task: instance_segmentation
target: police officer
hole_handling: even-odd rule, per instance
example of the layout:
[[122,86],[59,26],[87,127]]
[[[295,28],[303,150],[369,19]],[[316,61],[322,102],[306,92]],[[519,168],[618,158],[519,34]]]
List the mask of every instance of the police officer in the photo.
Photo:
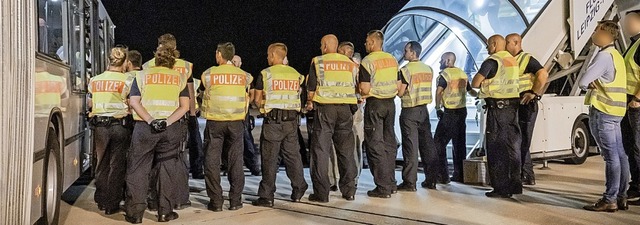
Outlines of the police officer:
[[369,54],[362,61],[359,70],[359,87],[360,93],[366,100],[364,120],[365,143],[369,165],[375,182],[376,188],[366,193],[369,197],[390,198],[391,194],[396,192],[395,167],[395,162],[397,151],[397,141],[394,130],[395,108],[394,98],[397,94],[400,83],[397,76],[398,66],[396,59],[390,54],[382,51],[382,47],[384,38],[382,32],[378,30],[368,32],[365,45],[366,49]]
[[338,41],[336,35],[330,34],[324,36],[321,40],[321,50],[323,55],[313,58],[310,68],[307,83],[308,93],[306,107],[307,112],[315,109],[313,129],[311,141],[311,175],[313,186],[313,193],[309,197],[310,201],[325,203],[329,201],[330,184],[328,174],[331,149],[332,142],[336,152],[340,175],[339,186],[343,198],[349,201],[355,200],[355,178],[357,174],[355,162],[353,162],[354,154],[353,113],[351,105],[357,103],[356,92],[356,66],[348,57],[337,53]]
[[592,37],[592,42],[601,49],[595,56],[584,74],[578,82],[580,88],[588,91],[585,97],[585,104],[590,105],[589,118],[589,126],[603,157],[605,161],[606,187],[603,197],[591,205],[583,206],[585,210],[613,212],[627,209],[627,190],[629,179],[629,161],[621,142],[622,137],[620,123],[627,110],[626,96],[627,90],[626,68],[624,59],[615,47],[614,43],[619,33],[619,28],[616,22],[610,20],[600,21]]
[[262,129],[261,145],[262,157],[262,178],[258,191],[259,199],[252,201],[253,206],[273,207],[276,180],[275,179],[278,172],[278,157],[281,156],[285,164],[286,173],[290,180],[292,189],[291,198],[292,202],[299,202],[308,187],[304,177],[301,156],[299,150],[297,130],[299,125],[298,115],[301,109],[300,94],[300,85],[304,79],[295,69],[282,63],[287,53],[287,46],[282,43],[273,43],[268,48],[268,62],[271,67],[263,70],[255,83],[256,97],[256,102],[264,119]]
[[[187,141],[187,135],[194,137],[199,137],[200,135],[197,125],[195,92],[194,85],[194,80],[192,76],[192,70],[193,64],[185,60],[178,58],[181,56],[177,50],[177,42],[175,37],[171,34],[167,33],[162,35],[158,38],[158,46],[162,46],[174,50],[176,60],[173,69],[180,73],[187,81],[187,86],[190,98],[189,106],[188,123],[184,123],[182,128],[184,131],[180,135],[184,143],[178,147],[184,162],[186,156],[183,151],[184,145]],[[184,166],[177,169],[180,175],[174,179],[178,194],[175,196],[179,199],[174,207],[177,209],[182,209],[190,206],[189,193],[188,172],[185,164]],[[202,146],[196,142],[190,144],[189,153],[190,169],[193,177],[197,179],[202,177],[202,161]],[[155,57],[144,64],[142,68],[147,68],[155,66]],[[152,185],[156,184],[152,176]],[[154,204],[150,204],[152,211]],[[152,196],[157,196],[152,192]],[[154,201],[151,197],[150,202]],[[152,190],[157,189],[152,187]]]
[[519,83],[521,100],[518,112],[518,118],[522,133],[521,154],[521,159],[522,171],[521,177],[523,185],[535,185],[535,177],[530,152],[531,140],[535,123],[537,117],[538,105],[537,101],[539,100],[544,92],[544,87],[547,81],[548,74],[545,68],[530,54],[523,51],[521,46],[522,40],[521,35],[514,33],[506,36],[506,48],[512,56],[516,57],[519,67],[520,78]]
[[488,197],[496,197],[509,198],[514,194],[522,194],[520,150],[522,137],[520,127],[518,123],[519,91],[519,69],[516,58],[504,49],[506,44],[504,37],[496,34],[488,38],[487,47],[488,52],[491,56],[483,62],[480,69],[473,79],[472,86],[480,89],[479,96],[487,103],[486,135],[486,147],[489,173],[491,185],[495,189],[484,194]]
[[404,59],[409,61],[398,73],[398,77],[401,81],[397,94],[401,99],[402,110],[400,116],[400,126],[402,137],[402,148],[404,163],[402,171],[402,183],[397,186],[397,190],[415,192],[416,190],[418,159],[418,154],[420,154],[424,165],[426,178],[422,185],[424,188],[434,189],[438,177],[443,175],[435,172],[437,158],[433,138],[432,136],[428,110],[426,106],[432,102],[432,89],[433,72],[431,67],[419,60],[422,49],[421,45],[415,41],[410,41],[405,45],[404,52]]
[[435,106],[439,120],[434,136],[434,140],[438,154],[437,169],[434,170],[439,173],[448,176],[448,165],[446,153],[447,144],[451,141],[453,145],[452,154],[454,170],[451,180],[457,182],[463,182],[463,162],[466,157],[466,119],[467,115],[466,102],[466,93],[469,93],[472,97],[477,97],[477,92],[470,87],[467,74],[459,68],[455,67],[456,55],[452,52],[447,52],[442,55],[440,62],[440,75],[437,79],[436,101]]
[[626,65],[627,77],[627,94],[628,110],[621,124],[624,149],[628,156],[630,169],[631,179],[629,188],[627,194],[629,199],[640,197],[640,65],[640,52],[638,48],[640,47],[640,10],[627,12],[624,22],[625,26],[624,29],[631,38],[631,47],[625,52],[624,57]]
[[172,211],[177,202],[175,197],[176,193],[173,185],[173,179],[180,174],[176,173],[179,168],[184,166],[179,156],[179,148],[183,139],[179,138],[182,131],[181,119],[189,109],[189,96],[186,78],[176,71],[172,69],[176,61],[175,54],[175,49],[160,46],[156,51],[155,56],[155,66],[141,71],[134,80],[130,94],[130,105],[135,110],[134,117],[136,121],[132,138],[132,149],[128,156],[126,181],[127,191],[125,206],[126,210],[125,220],[131,223],[141,223],[146,206],[146,199],[149,186],[149,181],[152,164],[155,160],[157,175],[158,222],[163,222],[178,219],[178,214]]
[[[256,150],[253,134],[250,132],[253,130],[252,126],[252,122],[253,117],[248,112],[245,121],[245,128],[243,137],[244,143],[244,151],[243,156],[245,166],[248,168],[253,176],[259,176],[260,174],[261,166],[260,155],[257,149]],[[232,62],[236,67],[240,68],[242,64],[242,59],[239,55],[234,55]],[[252,102],[255,97],[255,89],[253,85],[258,79],[254,79],[252,86],[249,91],[249,101]]]
[[228,167],[228,179],[230,183],[229,199],[230,205],[229,210],[237,210],[242,208],[242,191],[244,187],[243,158],[243,146],[244,122],[248,109],[248,88],[253,79],[250,74],[233,65],[231,61],[235,53],[235,46],[230,42],[218,44],[215,57],[219,66],[214,66],[206,70],[202,75],[202,79],[205,90],[203,102],[204,108],[203,114],[207,121],[205,133],[205,182],[208,196],[210,200],[207,209],[217,212],[222,211],[223,199],[220,181],[220,167],[222,151],[226,152]]
[[131,122],[126,120],[129,113],[129,109],[127,101],[133,78],[123,73],[125,71],[127,51],[125,48],[116,47],[111,49],[109,66],[108,70],[101,74],[92,78],[89,83],[89,93],[88,104],[92,107],[89,116],[93,134],[93,144],[95,152],[102,157],[98,159],[96,174],[96,190],[94,198],[100,208],[105,209],[105,214],[110,215],[120,211],[120,203],[124,192],[125,184],[126,154],[131,143],[131,130],[124,126]]
[[139,51],[135,50],[131,50],[127,52],[126,68],[126,72],[135,78],[135,75],[141,70],[143,69],[141,68],[142,62],[142,57]]

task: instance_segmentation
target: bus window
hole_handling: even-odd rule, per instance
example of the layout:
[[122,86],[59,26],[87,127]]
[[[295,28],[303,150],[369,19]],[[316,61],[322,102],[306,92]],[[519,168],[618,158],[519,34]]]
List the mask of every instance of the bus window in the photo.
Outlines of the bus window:
[[67,42],[65,22],[66,24],[65,12],[66,10],[65,5],[66,1],[60,0],[37,0],[38,14],[38,51],[47,55],[53,58],[58,59],[68,64],[68,50],[65,44]]

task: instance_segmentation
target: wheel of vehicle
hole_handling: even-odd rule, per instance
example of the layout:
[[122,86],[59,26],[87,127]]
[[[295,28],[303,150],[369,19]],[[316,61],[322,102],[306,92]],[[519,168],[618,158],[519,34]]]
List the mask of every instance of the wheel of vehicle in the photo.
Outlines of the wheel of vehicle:
[[43,185],[45,189],[42,196],[43,200],[42,212],[44,220],[47,224],[54,225],[58,225],[60,204],[62,192],[62,178],[61,157],[60,153],[62,148],[61,142],[55,129],[53,123],[50,122],[47,134],[46,151],[43,175]]
[[567,163],[579,165],[584,163],[589,155],[589,145],[591,136],[590,135],[586,125],[582,122],[578,122],[574,127],[572,133],[572,139],[571,137],[572,145],[573,157],[565,159],[566,164]]

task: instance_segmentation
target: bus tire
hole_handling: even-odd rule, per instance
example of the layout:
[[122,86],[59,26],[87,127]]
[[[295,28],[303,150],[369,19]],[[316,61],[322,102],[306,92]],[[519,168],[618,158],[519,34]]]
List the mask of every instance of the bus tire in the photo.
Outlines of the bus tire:
[[578,121],[574,126],[572,132],[571,138],[572,144],[571,144],[573,155],[573,157],[564,160],[566,163],[578,165],[583,164],[586,160],[589,155],[589,146],[591,142],[591,136],[588,129],[586,124],[582,121]]
[[62,174],[61,155],[62,145],[60,139],[53,123],[49,121],[49,125],[47,133],[47,137],[45,159],[44,163],[43,180],[44,188],[42,198],[42,210],[43,220],[46,224],[53,225],[57,225],[58,223],[60,212],[60,205],[62,193]]

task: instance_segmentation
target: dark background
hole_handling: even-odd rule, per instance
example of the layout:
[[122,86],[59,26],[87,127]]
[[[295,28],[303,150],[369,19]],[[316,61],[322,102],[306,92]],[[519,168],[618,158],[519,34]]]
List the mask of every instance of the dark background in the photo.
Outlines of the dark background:
[[337,35],[340,41],[350,41],[354,43],[357,52],[366,55],[364,44],[367,32],[373,29],[380,29],[409,1],[399,0],[351,1],[347,0],[337,1],[230,1],[193,0],[104,0],[105,7],[116,27],[115,34],[116,44],[123,44],[141,52],[144,61],[150,60],[157,45],[157,37],[165,33],[172,33],[176,38],[181,57],[194,63],[194,77],[199,78],[202,72],[215,64],[215,50],[218,43],[231,40],[236,47],[236,54],[241,56],[243,60],[242,68],[255,75],[268,66],[266,58],[266,51],[269,44],[276,42],[284,42],[288,47],[288,62],[302,74],[307,74],[311,58],[320,54],[320,40],[323,35],[331,33]]

